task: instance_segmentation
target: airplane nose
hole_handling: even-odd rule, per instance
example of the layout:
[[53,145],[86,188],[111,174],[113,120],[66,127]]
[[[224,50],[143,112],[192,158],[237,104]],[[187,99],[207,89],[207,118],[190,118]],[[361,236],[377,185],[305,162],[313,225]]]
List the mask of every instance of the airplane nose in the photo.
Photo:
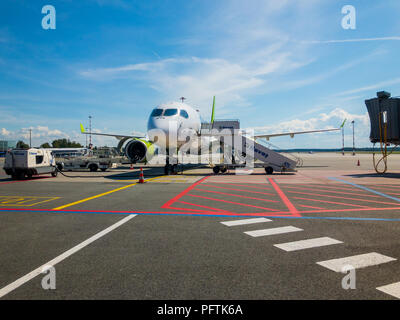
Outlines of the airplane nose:
[[178,125],[177,121],[168,120],[166,119],[159,118],[157,119],[150,119],[148,125],[148,133],[149,139],[158,145],[162,147],[166,148],[174,146],[177,139],[177,133]]

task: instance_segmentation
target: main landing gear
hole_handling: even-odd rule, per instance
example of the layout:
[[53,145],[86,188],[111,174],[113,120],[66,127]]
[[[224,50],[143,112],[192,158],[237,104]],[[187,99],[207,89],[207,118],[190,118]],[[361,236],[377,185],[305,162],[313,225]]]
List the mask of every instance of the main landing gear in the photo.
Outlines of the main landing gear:
[[222,173],[226,173],[227,171],[227,167],[223,166],[214,166],[213,169],[214,174],[218,174],[220,172]]
[[171,165],[169,162],[169,158],[167,156],[166,163],[166,164],[164,168],[164,174],[167,175],[173,174],[173,175],[177,174],[178,170],[178,165],[176,164]]

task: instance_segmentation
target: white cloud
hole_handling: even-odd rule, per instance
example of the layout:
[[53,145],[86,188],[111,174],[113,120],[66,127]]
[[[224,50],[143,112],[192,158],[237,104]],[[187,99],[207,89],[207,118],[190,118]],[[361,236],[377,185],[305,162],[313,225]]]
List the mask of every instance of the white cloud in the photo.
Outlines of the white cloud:
[[287,121],[280,122],[276,124],[268,126],[249,128],[254,130],[258,133],[279,133],[297,131],[302,131],[323,129],[338,128],[345,118],[349,124],[352,120],[357,121],[357,123],[361,123],[363,127],[369,127],[369,117],[367,112],[364,114],[352,114],[341,108],[336,108],[328,113],[320,113],[318,116],[304,120],[305,119],[295,119]]
[[2,136],[6,136],[6,137],[10,136],[11,132],[12,131],[8,131],[6,128],[2,128],[0,133]]
[[396,78],[386,81],[385,81],[371,85],[358,88],[350,90],[345,91],[337,94],[337,96],[350,95],[356,93],[378,89],[384,88],[384,87],[400,83],[400,78]]
[[50,129],[46,126],[41,126],[39,125],[35,127],[26,127],[16,131],[7,130],[6,128],[1,128],[1,134],[9,139],[29,141],[30,137],[31,137],[34,145],[39,145],[45,142],[51,142],[52,140],[64,138],[71,139],[70,135],[61,131],[57,129]]
[[351,39],[333,40],[316,40],[304,41],[300,41],[300,43],[309,44],[320,44],[339,43],[358,42],[378,41],[400,41],[400,37],[398,36],[392,36],[390,37],[386,37],[366,38]]
[[166,98],[173,100],[183,95],[190,99],[190,103],[203,110],[209,111],[212,96],[217,94],[220,111],[223,111],[223,106],[229,103],[230,107],[240,105],[245,105],[244,92],[261,87],[265,82],[267,77],[272,74],[289,72],[311,62],[310,60],[304,61],[295,57],[291,52],[277,50],[278,46],[271,48],[264,48],[260,51],[243,56],[240,61],[217,58],[201,58],[197,57],[164,59],[154,62],[125,65],[113,68],[98,68],[79,72],[81,76],[95,80],[109,81],[120,78],[127,79],[141,79],[149,83],[150,87],[164,94]]

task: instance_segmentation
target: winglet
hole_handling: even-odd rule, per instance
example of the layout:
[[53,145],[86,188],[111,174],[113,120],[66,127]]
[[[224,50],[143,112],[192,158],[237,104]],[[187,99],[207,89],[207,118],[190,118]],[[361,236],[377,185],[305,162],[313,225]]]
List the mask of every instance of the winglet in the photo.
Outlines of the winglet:
[[83,125],[81,123],[80,126],[81,133],[85,133],[85,130]]
[[214,95],[213,100],[212,112],[211,117],[211,123],[212,125],[214,121],[215,109],[215,97]]
[[341,124],[340,128],[343,128],[345,123],[347,119],[344,119],[343,123]]

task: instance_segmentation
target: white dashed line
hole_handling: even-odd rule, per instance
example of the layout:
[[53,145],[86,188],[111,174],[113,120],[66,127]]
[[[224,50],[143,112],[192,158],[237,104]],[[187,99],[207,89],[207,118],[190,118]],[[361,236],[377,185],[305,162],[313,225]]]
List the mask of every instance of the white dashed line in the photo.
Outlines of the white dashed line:
[[121,220],[100,232],[65,252],[58,256],[52,260],[47,262],[24,276],[20,278],[8,285],[0,289],[0,298],[24,284],[37,276],[42,273],[45,266],[53,266],[67,258],[90,244],[100,238],[127,222],[131,219],[137,215],[129,215]]
[[343,242],[338,240],[327,237],[323,237],[319,238],[316,238],[310,239],[291,242],[278,244],[274,244],[274,246],[279,248],[285,251],[294,251],[312,248],[325,246],[343,243]]
[[395,283],[379,287],[375,288],[378,290],[395,297],[399,299],[400,299],[400,282],[396,282],[398,283]]
[[243,232],[253,237],[257,237],[264,236],[280,234],[294,232],[299,231],[303,231],[303,229],[298,228],[291,226],[287,226],[283,227],[273,228],[259,230]]
[[220,222],[223,224],[227,226],[234,226],[251,224],[267,222],[273,221],[272,220],[265,218],[252,218],[250,219],[245,219],[229,221]]
[[373,266],[397,260],[397,259],[386,256],[378,253],[372,252],[373,253],[364,254],[353,256],[343,258],[335,259],[319,262],[316,263],[331,270],[337,272],[342,272],[344,266],[351,266],[355,269],[364,268],[369,266]]

